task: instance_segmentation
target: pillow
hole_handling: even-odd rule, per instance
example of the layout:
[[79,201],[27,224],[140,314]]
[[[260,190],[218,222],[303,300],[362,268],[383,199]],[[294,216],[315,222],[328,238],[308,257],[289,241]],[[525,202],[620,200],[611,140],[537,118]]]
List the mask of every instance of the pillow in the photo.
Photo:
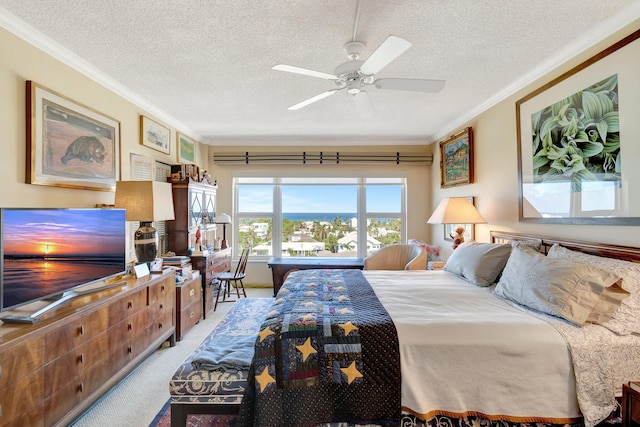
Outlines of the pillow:
[[551,247],[547,257],[554,259],[563,259],[577,261],[589,264],[606,270],[613,271],[622,278],[621,287],[630,293],[629,297],[624,299],[620,304],[620,306],[611,317],[611,319],[601,324],[618,335],[640,334],[640,264],[621,260],[596,256],[570,250],[556,244]]
[[472,283],[482,287],[486,287],[494,283],[506,264],[512,247],[508,244],[501,244],[470,242],[465,242],[454,250],[444,266],[444,270],[455,274],[461,276]]
[[510,241],[510,243],[512,247],[521,246],[526,246],[531,247],[537,251],[539,251],[542,245],[542,239],[527,239],[523,240],[514,240]]
[[[606,271],[585,263],[559,259],[551,259],[527,246],[518,246],[513,249],[499,282],[494,290],[497,295],[538,311],[563,318],[577,325],[584,325],[603,298],[602,309],[607,309],[615,303],[616,297],[610,298],[607,289],[619,281],[619,276],[610,271]],[[618,287],[611,295],[618,296],[627,294]]]

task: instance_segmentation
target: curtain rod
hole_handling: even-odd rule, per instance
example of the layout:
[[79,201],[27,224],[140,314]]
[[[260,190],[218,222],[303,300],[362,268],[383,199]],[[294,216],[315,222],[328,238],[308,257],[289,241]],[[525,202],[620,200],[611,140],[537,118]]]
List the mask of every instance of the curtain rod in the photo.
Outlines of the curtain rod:
[[305,152],[296,153],[264,153],[236,152],[232,153],[226,152],[214,152],[214,163],[219,164],[304,164],[368,164],[380,163],[397,164],[430,165],[433,163],[433,154],[403,154],[399,152],[391,153],[381,153],[371,154],[351,153],[329,152]]

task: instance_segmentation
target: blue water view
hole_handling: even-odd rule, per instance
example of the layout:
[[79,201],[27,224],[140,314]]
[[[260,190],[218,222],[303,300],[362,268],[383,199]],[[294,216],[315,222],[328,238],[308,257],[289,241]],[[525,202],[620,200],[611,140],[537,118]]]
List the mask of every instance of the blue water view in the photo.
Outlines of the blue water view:
[[333,222],[336,217],[340,217],[343,219],[349,219],[357,217],[357,213],[322,213],[314,212],[312,213],[283,213],[283,217],[291,221],[322,221]]

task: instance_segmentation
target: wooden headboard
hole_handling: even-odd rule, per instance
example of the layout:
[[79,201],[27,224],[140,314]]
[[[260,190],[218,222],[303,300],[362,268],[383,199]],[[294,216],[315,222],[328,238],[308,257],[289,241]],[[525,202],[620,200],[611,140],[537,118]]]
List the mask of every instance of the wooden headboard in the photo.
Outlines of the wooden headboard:
[[513,240],[519,240],[538,239],[542,240],[541,252],[547,253],[550,247],[555,244],[577,251],[599,256],[613,258],[640,263],[640,248],[628,246],[624,246],[601,243],[550,237],[530,234],[525,234],[501,231],[490,231],[491,243],[507,243]]

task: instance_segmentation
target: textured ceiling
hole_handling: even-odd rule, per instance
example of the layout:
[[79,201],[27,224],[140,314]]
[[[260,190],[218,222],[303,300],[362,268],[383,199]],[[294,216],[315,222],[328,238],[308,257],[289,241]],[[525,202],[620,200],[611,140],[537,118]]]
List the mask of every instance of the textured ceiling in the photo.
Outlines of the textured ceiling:
[[443,136],[489,106],[640,16],[639,0],[394,0],[362,0],[355,39],[367,45],[360,59],[366,59],[391,33],[409,40],[413,46],[375,76],[444,79],[447,86],[437,94],[368,89],[377,114],[372,119],[361,119],[352,101],[341,93],[294,112],[286,108],[336,86],[327,80],[272,70],[273,65],[282,63],[329,73],[347,59],[342,46],[353,39],[358,0],[295,1],[291,0],[0,0],[0,25],[75,66],[169,124],[203,142],[214,145],[247,144],[284,144],[311,145],[333,141],[352,145],[383,143],[428,143]]

